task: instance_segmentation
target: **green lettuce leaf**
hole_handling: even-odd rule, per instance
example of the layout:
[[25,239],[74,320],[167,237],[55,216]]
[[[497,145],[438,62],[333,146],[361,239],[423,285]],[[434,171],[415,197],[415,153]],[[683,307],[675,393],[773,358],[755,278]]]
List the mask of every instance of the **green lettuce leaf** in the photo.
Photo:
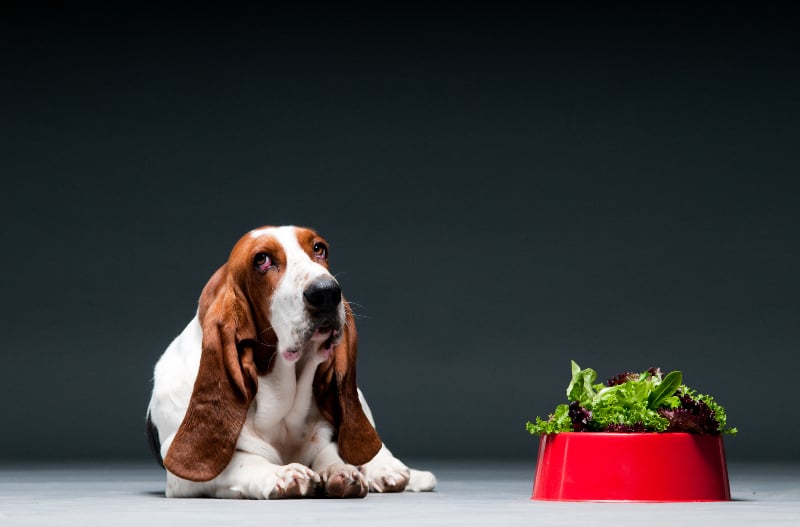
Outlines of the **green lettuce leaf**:
[[668,398],[673,397],[676,392],[682,383],[682,375],[680,371],[673,371],[666,375],[652,392],[648,395],[648,408],[655,410],[661,406]]
[[589,403],[596,395],[593,384],[597,378],[597,374],[592,368],[582,369],[575,361],[571,361],[572,373],[572,379],[566,390],[567,396],[570,401],[577,401],[584,406]]
[[538,416],[533,424],[529,420],[526,424],[526,428],[532,435],[539,435],[552,434],[562,432],[567,432],[572,430],[572,424],[568,414],[568,405],[564,404],[560,404],[556,408],[552,415],[551,413],[547,420],[543,420]]
[[[687,408],[682,406],[681,397],[689,396],[693,399],[705,403],[711,411],[704,410],[710,419],[715,419],[719,424],[718,430],[723,433],[736,434],[736,428],[727,428],[727,416],[725,410],[712,397],[698,393],[682,384],[683,378],[681,371],[674,371],[662,376],[660,370],[652,368],[640,374],[632,373],[620,374],[608,383],[613,385],[596,384],[597,372],[590,368],[582,369],[575,361],[571,361],[571,379],[565,391],[570,404],[560,404],[546,420],[537,417],[534,422],[527,421],[526,428],[531,434],[537,435],[573,431],[611,431],[620,432],[641,431],[660,432],[676,426],[673,416],[686,416]],[[701,429],[709,430],[708,425]]]

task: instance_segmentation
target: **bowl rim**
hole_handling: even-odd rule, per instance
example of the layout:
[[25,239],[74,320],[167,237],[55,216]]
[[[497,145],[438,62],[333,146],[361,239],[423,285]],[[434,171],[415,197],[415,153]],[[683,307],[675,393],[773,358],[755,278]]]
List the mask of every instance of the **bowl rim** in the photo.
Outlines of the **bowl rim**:
[[538,437],[549,436],[567,435],[584,436],[615,436],[613,437],[630,436],[636,437],[643,436],[679,436],[716,437],[723,437],[727,435],[720,432],[716,433],[675,432],[660,432],[656,431],[644,432],[617,432],[595,431],[582,431],[578,432],[572,431],[570,432],[560,432],[549,434],[542,434]]

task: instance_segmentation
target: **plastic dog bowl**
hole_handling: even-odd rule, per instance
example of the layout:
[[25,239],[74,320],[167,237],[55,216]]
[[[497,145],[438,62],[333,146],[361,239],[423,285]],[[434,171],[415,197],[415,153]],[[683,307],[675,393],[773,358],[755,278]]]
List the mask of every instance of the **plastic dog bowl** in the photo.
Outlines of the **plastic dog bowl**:
[[682,433],[608,433],[578,432],[541,435],[532,499],[559,501],[638,501],[661,502],[717,501],[730,501],[729,481],[722,436]]

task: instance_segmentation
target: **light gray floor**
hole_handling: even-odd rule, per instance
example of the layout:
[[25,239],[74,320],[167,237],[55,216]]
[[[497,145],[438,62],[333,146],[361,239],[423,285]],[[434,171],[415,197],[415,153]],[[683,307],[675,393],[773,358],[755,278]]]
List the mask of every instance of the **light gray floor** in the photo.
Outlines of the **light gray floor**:
[[800,465],[731,464],[729,468],[733,501],[717,503],[649,504],[599,503],[560,503],[531,501],[533,463],[432,462],[415,465],[435,470],[439,479],[439,487],[435,493],[387,495],[371,494],[363,500],[300,500],[267,502],[199,499],[166,499],[163,495],[163,471],[148,465],[0,467],[0,526],[81,526],[100,525],[112,527],[134,526],[143,527],[192,525],[283,527],[313,525],[324,527],[340,525],[355,526],[435,525],[450,526],[484,525],[488,526],[541,525],[611,526],[712,525],[800,525]]

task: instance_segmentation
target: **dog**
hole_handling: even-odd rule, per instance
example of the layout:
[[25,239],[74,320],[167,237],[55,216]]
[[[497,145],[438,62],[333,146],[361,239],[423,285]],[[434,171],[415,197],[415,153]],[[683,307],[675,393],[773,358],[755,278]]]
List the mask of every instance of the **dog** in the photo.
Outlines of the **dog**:
[[172,342],[155,365],[152,394],[146,417],[150,446],[167,473],[166,496],[267,499],[317,497],[361,498],[369,492],[432,491],[437,481],[431,472],[412,470],[391,454],[376,432],[372,413],[356,383],[357,336],[354,315],[329,267],[329,244],[312,229],[285,226],[256,228],[243,236],[234,246],[226,263],[215,272],[201,293],[197,314]]

